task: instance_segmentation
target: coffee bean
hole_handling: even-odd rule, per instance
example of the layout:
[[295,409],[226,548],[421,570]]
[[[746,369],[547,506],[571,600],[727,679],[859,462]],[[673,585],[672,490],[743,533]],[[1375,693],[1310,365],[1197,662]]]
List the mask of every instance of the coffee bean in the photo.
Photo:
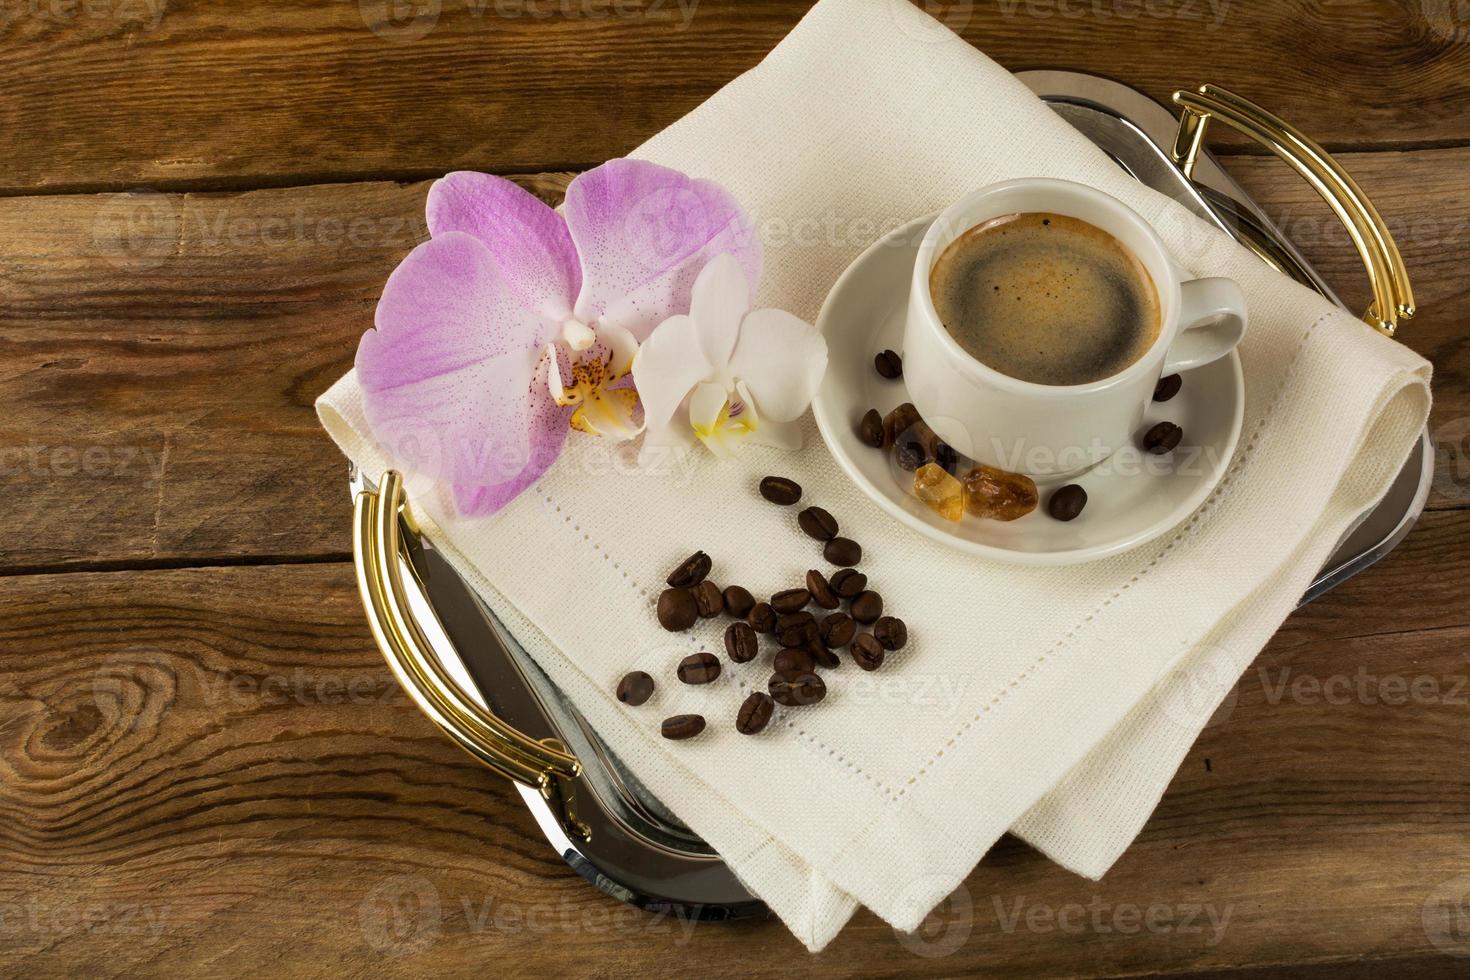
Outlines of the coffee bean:
[[728,614],[738,619],[743,619],[748,616],[755,605],[755,600],[749,591],[739,586],[730,586],[725,589],[723,595],[724,608]]
[[667,578],[667,584],[672,588],[680,588],[691,589],[700,583],[710,571],[712,563],[710,558],[704,551],[698,551],[683,561]]
[[925,464],[928,456],[917,442],[906,441],[898,444],[895,450],[895,460],[900,468],[906,472],[913,472]]
[[655,686],[653,679],[648,673],[641,671],[635,671],[629,673],[622,678],[617,687],[616,692],[617,699],[621,702],[630,706],[639,706],[647,702],[654,692]]
[[872,634],[882,647],[889,652],[900,650],[906,645],[908,637],[906,625],[902,620],[891,616],[882,616],[873,624]]
[[1150,454],[1161,455],[1169,453],[1179,445],[1183,435],[1182,428],[1171,422],[1160,422],[1149,430],[1145,435],[1143,441],[1144,447]]
[[833,613],[823,619],[819,627],[819,636],[823,645],[833,649],[844,647],[850,643],[856,631],[856,623],[850,616],[844,613]]
[[776,640],[786,647],[796,647],[805,645],[818,637],[819,633],[815,618],[808,611],[782,615],[778,620],[775,630]]
[[755,659],[759,652],[759,639],[753,628],[746,622],[734,622],[728,627],[724,636],[725,649],[730,659],[737,664],[747,663]]
[[841,601],[832,588],[825,576],[818,570],[812,569],[806,573],[806,586],[814,602],[822,608],[830,610],[838,608]]
[[747,616],[747,623],[758,633],[763,634],[770,633],[776,626],[778,615],[769,603],[763,602],[758,602]]
[[770,600],[771,606],[779,613],[793,613],[803,609],[811,602],[811,594],[806,588],[797,588],[783,591],[772,596]]
[[870,634],[859,634],[853,641],[850,647],[850,652],[855,663],[865,671],[873,671],[882,666],[885,656],[884,650],[879,641]]
[[707,652],[700,652],[683,658],[677,667],[677,676],[684,683],[694,685],[708,684],[717,679],[721,672],[721,664],[716,656]]
[[1153,396],[1153,401],[1162,403],[1170,401],[1182,390],[1182,379],[1178,374],[1162,377],[1157,384]]
[[773,716],[775,704],[773,699],[765,692],[753,691],[742,704],[737,714],[736,729],[739,733],[746,735],[758,734],[765,729]]
[[720,614],[724,607],[723,595],[721,589],[712,581],[706,579],[694,588],[693,592],[699,616],[703,618],[712,618]]
[[661,593],[657,602],[657,617],[662,627],[671,632],[677,632],[689,629],[697,619],[699,614],[694,594],[689,589],[677,588],[670,588]]
[[834,669],[840,666],[841,661],[835,652],[827,648],[819,639],[808,645],[807,650],[817,666],[826,669]]
[[768,683],[768,689],[772,698],[779,704],[792,707],[812,705],[821,701],[826,696],[826,685],[814,671],[798,674],[773,674]]
[[759,491],[766,500],[781,506],[789,506],[798,502],[802,494],[802,489],[798,483],[784,477],[768,476],[760,480]]
[[1048,512],[1055,520],[1069,522],[1080,516],[1088,501],[1087,493],[1080,485],[1070,484],[1055,491],[1048,502]]
[[900,356],[892,350],[885,350],[875,356],[875,368],[878,374],[887,380],[895,380],[902,377],[902,361]]
[[884,440],[882,415],[875,409],[870,409],[862,418],[858,427],[858,434],[863,443],[873,448],[882,448]]
[[662,721],[661,733],[664,738],[671,740],[685,740],[693,738],[701,733],[706,726],[706,721],[701,715],[693,714],[673,716]]
[[827,542],[823,551],[824,557],[833,565],[850,567],[856,565],[861,561],[862,549],[858,543],[848,538],[838,537]]
[[822,508],[813,506],[805,509],[798,514],[798,524],[802,531],[814,539],[825,542],[830,540],[837,535],[839,529],[837,521],[826,511]]
[[849,607],[849,612],[853,619],[862,624],[871,624],[881,617],[883,608],[883,602],[881,596],[875,591],[865,591],[853,599]]
[[839,597],[846,599],[851,599],[866,589],[867,585],[867,575],[850,568],[844,568],[834,573],[830,579],[830,584]]
[[773,667],[777,673],[788,674],[809,673],[815,669],[815,661],[811,652],[804,647],[782,649],[773,659]]
[[949,444],[941,442],[936,445],[934,456],[934,463],[953,476],[959,466],[959,454]]
[[781,614],[777,618],[776,630],[778,634],[784,629],[805,629],[808,624],[816,624],[815,616],[810,611],[800,610],[796,612]]

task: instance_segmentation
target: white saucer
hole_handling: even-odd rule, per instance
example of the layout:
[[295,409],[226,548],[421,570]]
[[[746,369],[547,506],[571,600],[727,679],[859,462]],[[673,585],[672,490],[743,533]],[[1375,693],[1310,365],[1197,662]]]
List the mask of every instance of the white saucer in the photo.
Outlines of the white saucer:
[[901,352],[905,314],[915,254],[933,215],[899,229],[873,245],[841,276],[826,300],[817,324],[829,344],[829,368],[812,409],[829,450],[852,480],[880,506],[913,529],[947,545],[985,558],[1034,566],[1071,565],[1119,553],[1148,542],[1180,524],[1201,505],[1222,478],[1237,445],[1243,421],[1244,381],[1238,354],[1184,374],[1182,391],[1169,402],[1151,404],[1140,433],[1160,421],[1172,421],[1184,428],[1184,443],[1171,454],[1159,457],[1128,449],[1076,480],[1088,492],[1088,506],[1074,522],[1062,523],[1046,514],[1046,501],[1057,484],[1041,484],[1042,505],[1029,516],[1007,523],[970,517],[951,523],[912,495],[912,475],[899,469],[889,453],[866,446],[855,433],[859,419],[872,407],[884,414],[909,399],[902,381],[883,380],[874,370],[873,355],[887,348]]

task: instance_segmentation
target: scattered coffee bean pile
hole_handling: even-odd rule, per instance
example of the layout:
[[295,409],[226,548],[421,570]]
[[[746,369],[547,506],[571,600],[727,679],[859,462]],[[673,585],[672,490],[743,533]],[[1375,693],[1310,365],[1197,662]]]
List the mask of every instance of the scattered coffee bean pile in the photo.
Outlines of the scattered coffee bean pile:
[[[721,590],[708,578],[714,563],[704,551],[694,552],[667,576],[667,587],[656,600],[656,615],[664,630],[686,632],[700,619],[722,614],[733,619],[724,634],[724,653],[732,663],[745,666],[760,659],[762,636],[770,636],[778,645],[765,691],[754,690],[742,703],[734,723],[738,733],[755,736],[770,724],[777,704],[790,708],[810,707],[824,700],[828,687],[818,671],[840,667],[839,651],[846,649],[856,665],[866,672],[882,667],[886,654],[902,649],[909,639],[905,622],[884,612],[883,597],[868,587],[868,577],[856,568],[863,556],[859,543],[841,536],[838,521],[824,509],[812,505],[796,514],[797,529],[822,544],[824,557],[837,568],[828,575],[819,569],[808,570],[802,585],[781,590],[760,602],[745,588],[733,585]],[[723,663],[714,653],[701,651],[681,659],[674,673],[686,685],[705,685],[720,678]],[[621,679],[615,692],[622,703],[635,707],[647,703],[654,693],[655,681],[647,672],[633,671]],[[760,481],[759,493],[771,503],[790,508],[801,500],[802,488],[792,480],[771,476]],[[707,727],[703,715],[691,714],[667,718],[660,727],[663,737],[673,740],[693,739]]]

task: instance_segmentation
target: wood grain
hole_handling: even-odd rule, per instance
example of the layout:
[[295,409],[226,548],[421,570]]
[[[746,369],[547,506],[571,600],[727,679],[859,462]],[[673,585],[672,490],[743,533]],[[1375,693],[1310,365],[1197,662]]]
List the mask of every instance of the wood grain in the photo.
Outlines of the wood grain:
[[[1437,472],[1430,514],[1386,562],[1291,617],[1208,724],[1140,838],[1101,884],[1073,877],[1012,838],[1001,841],[920,939],[903,940],[864,911],[822,957],[808,957],[779,922],[695,926],[626,909],[587,886],[547,846],[514,792],[446,742],[401,694],[371,646],[352,582],[344,462],[317,426],[311,402],[348,367],[387,274],[421,237],[425,180],[459,167],[509,174],[554,203],[574,171],[628,151],[762,59],[810,7],[810,0],[281,0],[29,0],[0,6],[0,378],[0,661],[0,976],[660,976],[742,977],[801,971],[817,976],[1077,975],[1235,977],[1465,976],[1470,800],[1462,749],[1470,722],[1465,582],[1470,571],[1470,292],[1463,271],[1470,244],[1470,16],[1452,0],[982,0],[921,3],[1009,69],[1063,66],[1115,76],[1165,100],[1174,88],[1214,81],[1261,102],[1336,149],[1384,213],[1403,247],[1423,311],[1401,336],[1435,363]],[[1306,185],[1230,133],[1217,133],[1231,169],[1355,306],[1368,298],[1356,252]]]
[[[400,693],[370,646],[347,565],[22,575],[0,585],[0,973],[30,976],[315,974],[326,964],[345,976],[576,975],[753,977],[795,962],[814,976],[1142,974],[1409,958],[1444,976],[1470,944],[1423,926],[1433,889],[1470,863],[1470,796],[1461,765],[1470,716],[1463,647],[1470,634],[1444,611],[1406,632],[1357,635],[1365,623],[1390,631],[1403,624],[1325,614],[1291,624],[1247,673],[1193,750],[1143,835],[1102,883],[1085,882],[1008,839],[982,863],[924,940],[902,941],[866,912],[820,957],[808,957],[778,922],[699,926],[628,910],[596,892],[560,862],[509,788],[439,737]],[[1421,541],[1329,599],[1341,610],[1383,594],[1385,582],[1448,577],[1470,534],[1466,514],[1430,514]],[[1400,683],[1421,692],[1406,704],[1382,695]],[[1154,907],[1154,929],[1137,924]]]
[[[0,571],[341,557],[349,551],[344,461],[317,426],[311,403],[350,366],[359,333],[368,328],[380,286],[399,259],[424,235],[421,214],[426,185],[376,182],[231,193],[43,196],[0,199],[0,460],[10,493],[0,536]],[[1395,224],[1424,312],[1403,330],[1403,340],[1436,364],[1434,431],[1441,448],[1433,507],[1464,507],[1470,499],[1470,360],[1462,325],[1470,316],[1470,289],[1463,274],[1470,210],[1462,185],[1470,149],[1350,155],[1346,161]],[[1366,303],[1366,279],[1349,241],[1309,190],[1274,159],[1235,158],[1231,165],[1272,214],[1300,238],[1310,256],[1354,303]],[[571,175],[556,172],[517,179],[555,201]]]
[[[346,464],[319,430],[311,403],[351,365],[358,334],[371,326],[373,306],[389,271],[421,237],[424,186],[375,183],[238,194],[16,198],[0,201],[0,402],[0,460],[12,497],[3,519],[0,564],[10,567],[53,567],[70,563],[157,562],[343,555],[349,547],[344,529]],[[557,188],[566,181],[553,175],[525,180],[530,187]]]
[[[27,0],[0,9],[0,76],[8,81],[0,107],[0,130],[10,135],[0,193],[75,190],[238,188],[376,178],[420,179],[463,168],[522,173],[591,165],[624,153],[683,115],[767,54],[811,6],[807,0],[437,0],[274,3],[267,12],[239,0]],[[1338,149],[1463,144],[1470,138],[1470,18],[1451,0],[1274,0],[1269,4],[1214,0],[927,0],[922,5],[1009,69],[1062,66],[1116,76],[1160,98],[1206,81],[1237,89]]]

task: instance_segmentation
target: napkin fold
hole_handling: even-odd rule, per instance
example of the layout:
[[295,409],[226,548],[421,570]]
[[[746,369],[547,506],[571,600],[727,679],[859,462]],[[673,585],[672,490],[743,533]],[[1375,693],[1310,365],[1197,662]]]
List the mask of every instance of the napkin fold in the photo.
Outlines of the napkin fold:
[[[532,489],[493,519],[460,520],[440,489],[409,483],[423,527],[621,757],[815,952],[830,941],[860,903],[906,932],[959,885],[995,840],[1009,828],[1070,870],[1100,877],[1138,833],[1202,726],[1295,604],[1344,531],[1384,494],[1427,420],[1430,365],[1261,262],[1178,204],[1133,181],[1005,71],[906,0],[822,0],[767,59],[631,154],[723,183],[754,216],[767,246],[761,301],[814,321],[828,289],[847,265],[880,235],[990,182],[1030,175],[1078,180],[1115,195],[1151,222],[1187,271],[1236,279],[1250,300],[1252,328],[1241,350],[1247,389],[1243,437],[1221,486],[1189,520],[1160,540],[1123,555],[1069,569],[1027,569],[985,562],[933,543],[893,522],[845,479],[809,422],[806,449],[793,455],[757,450],[732,463],[698,455],[656,472],[637,468],[635,449],[575,435],[560,462]],[[844,664],[820,707],[787,711],[759,738],[734,732],[736,707],[768,671],[729,664],[718,683],[694,689],[672,679],[676,660],[698,649],[721,650],[718,619],[678,637],[659,630],[652,609],[666,571],[697,547],[714,557],[713,579],[764,595],[799,582],[820,557],[786,513],[755,495],[756,480],[771,471],[793,477],[865,547],[864,572],[910,629],[910,644],[871,676]],[[370,474],[392,465],[370,436],[354,374],[346,375],[317,403],[322,422],[346,454]],[[635,710],[615,701],[617,679],[637,668],[659,679],[654,700]],[[688,711],[711,719],[705,736],[683,744],[659,738],[660,719]]]

